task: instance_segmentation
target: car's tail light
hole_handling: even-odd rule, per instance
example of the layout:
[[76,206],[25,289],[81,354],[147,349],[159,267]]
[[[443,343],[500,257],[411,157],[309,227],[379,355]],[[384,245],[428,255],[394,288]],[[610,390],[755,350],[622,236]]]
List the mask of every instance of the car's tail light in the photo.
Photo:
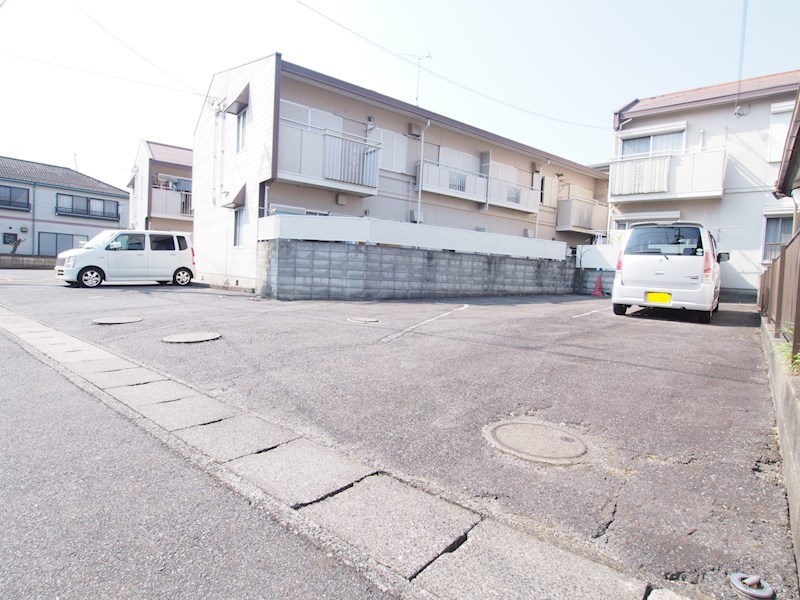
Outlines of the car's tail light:
[[195,266],[195,253],[193,247],[191,249],[192,261],[192,265]]
[[616,263],[616,268],[617,272],[622,270],[622,265],[623,255],[622,251],[618,256],[617,265]]
[[712,257],[711,253],[706,251],[704,257],[704,265],[703,280],[707,282],[712,281],[713,277],[713,272]]

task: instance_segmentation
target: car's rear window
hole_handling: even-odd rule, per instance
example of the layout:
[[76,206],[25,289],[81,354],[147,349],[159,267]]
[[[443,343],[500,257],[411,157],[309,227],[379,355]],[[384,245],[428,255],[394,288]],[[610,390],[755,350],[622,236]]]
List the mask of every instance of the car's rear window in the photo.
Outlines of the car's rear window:
[[703,256],[703,247],[700,228],[692,226],[654,226],[650,227],[633,228],[626,246],[625,254],[651,254]]

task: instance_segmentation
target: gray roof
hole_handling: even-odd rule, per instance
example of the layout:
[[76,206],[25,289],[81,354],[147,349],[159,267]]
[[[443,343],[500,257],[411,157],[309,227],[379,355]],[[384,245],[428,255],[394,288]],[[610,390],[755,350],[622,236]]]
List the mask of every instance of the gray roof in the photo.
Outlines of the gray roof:
[[128,198],[128,192],[105,183],[69,168],[0,156],[0,180],[7,180],[56,188],[85,192],[91,192],[115,197]]
[[155,161],[192,167],[192,150],[190,149],[150,141],[146,141],[152,157]]

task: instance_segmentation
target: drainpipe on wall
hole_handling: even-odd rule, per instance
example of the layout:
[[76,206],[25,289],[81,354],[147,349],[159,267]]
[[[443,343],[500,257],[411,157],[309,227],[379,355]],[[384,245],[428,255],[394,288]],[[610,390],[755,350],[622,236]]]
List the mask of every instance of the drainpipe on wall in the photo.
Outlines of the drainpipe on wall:
[[36,202],[36,185],[34,182],[33,187],[32,201],[31,208],[31,230],[30,234],[31,238],[32,255],[36,256],[38,250],[36,246],[35,224],[36,222],[35,216]]
[[432,124],[429,118],[426,125],[423,129],[420,137],[421,143],[420,166],[420,180],[418,183],[417,215],[416,223],[422,222],[421,205],[424,167],[424,138],[426,129]]
[[799,224],[798,221],[798,204],[800,201],[800,188],[794,188],[791,192],[790,197],[792,198],[794,207],[793,220],[793,235],[797,233]]
[[543,203],[543,198],[542,181],[544,181],[544,169],[551,164],[551,160],[549,158],[546,163],[545,163],[540,170],[540,203],[539,210],[537,214],[536,222],[534,232],[534,238],[538,239],[539,226],[541,214],[541,207]]

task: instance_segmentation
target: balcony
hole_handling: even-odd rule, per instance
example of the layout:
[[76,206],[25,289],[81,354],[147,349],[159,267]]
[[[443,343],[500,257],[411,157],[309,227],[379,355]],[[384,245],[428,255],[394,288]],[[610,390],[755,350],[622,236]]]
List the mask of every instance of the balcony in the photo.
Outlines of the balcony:
[[151,195],[150,216],[164,218],[184,220],[193,220],[192,196],[192,192],[166,189],[159,187],[153,187],[151,191]]
[[119,221],[120,219],[118,212],[114,212],[103,210],[95,210],[69,206],[61,205],[57,205],[55,211],[56,215],[72,216],[106,220]]
[[380,161],[380,144],[373,142],[361,137],[338,131],[317,128],[281,119],[279,133],[278,168],[278,179],[319,188],[340,191],[363,197],[377,194],[378,172]]
[[8,199],[0,199],[0,209],[8,209],[15,210],[30,211],[31,209],[30,203],[27,201],[20,201]]
[[417,163],[417,186],[422,185],[422,190],[450,196],[485,204],[505,207],[530,213],[537,213],[539,209],[540,190],[524,186],[479,173],[464,170],[426,160],[421,162],[422,172],[420,176],[420,163]]
[[559,197],[556,230],[560,232],[574,232],[590,234],[606,231],[608,209],[607,205],[586,197]]
[[709,149],[704,151],[657,156],[647,156],[637,155],[613,159],[610,168],[610,180],[609,191],[610,199],[613,203],[634,202],[657,200],[704,199],[722,198],[726,158],[725,149]]

